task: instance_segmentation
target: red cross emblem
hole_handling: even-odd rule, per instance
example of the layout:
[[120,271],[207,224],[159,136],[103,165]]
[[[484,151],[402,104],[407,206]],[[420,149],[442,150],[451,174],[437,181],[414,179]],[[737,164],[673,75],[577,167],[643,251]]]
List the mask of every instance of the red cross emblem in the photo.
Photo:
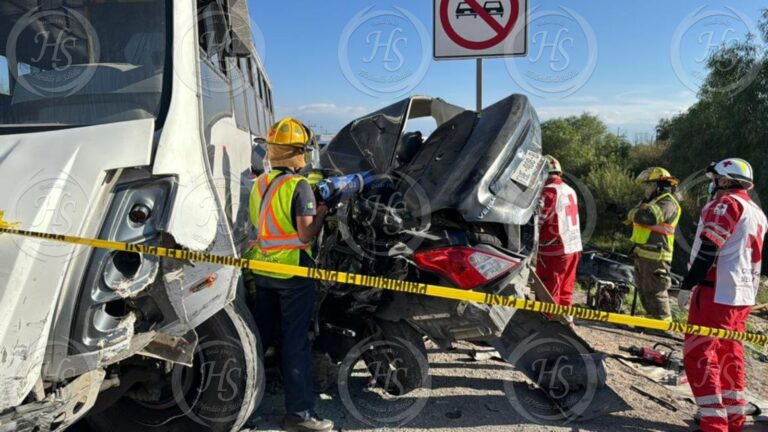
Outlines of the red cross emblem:
[[733,165],[732,161],[725,161],[723,164],[724,167],[728,167],[732,165]]
[[578,222],[578,206],[576,203],[573,195],[569,195],[568,200],[569,198],[569,202],[566,208],[566,214],[570,222],[571,226],[576,226]]

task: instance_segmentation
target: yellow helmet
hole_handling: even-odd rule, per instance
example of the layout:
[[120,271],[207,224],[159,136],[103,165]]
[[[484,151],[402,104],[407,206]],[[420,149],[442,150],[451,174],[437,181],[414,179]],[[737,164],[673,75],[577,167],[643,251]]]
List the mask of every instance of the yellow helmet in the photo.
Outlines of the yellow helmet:
[[550,174],[562,174],[562,167],[557,159],[550,155],[544,155],[544,159],[547,165],[549,175]]
[[267,139],[267,144],[280,145],[284,145],[303,148],[311,141],[312,135],[310,130],[301,122],[293,118],[287,117],[277,122],[269,129]]
[[662,167],[650,167],[641,172],[636,179],[637,183],[660,182],[669,182],[673,186],[677,186],[679,183],[679,179],[671,175],[671,173],[666,169]]

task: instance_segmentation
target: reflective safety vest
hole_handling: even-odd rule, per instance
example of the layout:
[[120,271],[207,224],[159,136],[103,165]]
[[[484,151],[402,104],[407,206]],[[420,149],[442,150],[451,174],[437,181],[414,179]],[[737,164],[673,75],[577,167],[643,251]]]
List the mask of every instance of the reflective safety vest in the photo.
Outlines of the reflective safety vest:
[[560,252],[564,254],[570,254],[582,251],[581,231],[579,218],[578,199],[575,191],[559,179],[548,182],[545,186],[545,192],[554,192],[555,199],[553,208],[546,208],[542,209],[547,218],[541,221],[540,234],[541,250],[545,252]]
[[319,171],[315,170],[310,170],[310,171],[304,174],[305,178],[309,181],[310,185],[315,186],[316,184],[324,179],[323,173]]
[[[654,216],[656,221],[656,225],[646,225],[635,222],[634,219],[639,207],[632,209],[628,215],[628,220],[632,223],[633,227],[631,241],[636,244],[635,254],[639,257],[649,260],[671,262],[673,257],[673,253],[675,236],[675,231],[681,215],[681,208],[679,203],[671,193],[666,193],[657,197],[648,203],[648,209]],[[666,199],[671,200],[675,207],[675,212],[673,216],[669,218],[665,217],[664,210],[659,204],[659,202]]]
[[[751,306],[755,304],[760,282],[763,242],[768,225],[768,221],[762,210],[750,199],[745,199],[735,194],[731,194],[730,198],[736,200],[743,209],[740,218],[736,222],[732,233],[722,227],[706,225],[704,220],[700,219],[691,255],[691,264],[700,251],[702,232],[714,229],[714,234],[727,239],[721,247],[715,262],[716,275],[715,290],[715,303],[736,306]],[[717,201],[712,201],[707,205],[718,205]]]
[[[262,174],[255,182],[251,193],[249,202],[250,218],[257,230],[257,242],[255,246],[244,254],[245,258],[275,263],[293,265],[299,265],[301,249],[310,254],[310,246],[302,242],[293,224],[291,208],[295,191],[300,181],[307,181],[304,177],[275,169],[268,174]],[[292,276],[262,271],[254,270],[254,272],[265,276],[282,279],[287,279]]]

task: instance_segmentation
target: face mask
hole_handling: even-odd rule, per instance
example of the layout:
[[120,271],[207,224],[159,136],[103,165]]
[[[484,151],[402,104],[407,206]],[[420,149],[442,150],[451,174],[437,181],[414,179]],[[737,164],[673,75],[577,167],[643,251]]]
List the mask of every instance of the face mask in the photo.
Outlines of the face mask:
[[644,184],[644,190],[646,198],[651,198],[655,192],[656,192],[657,188],[656,184],[650,183],[646,183],[648,184]]
[[305,154],[305,160],[306,164],[314,168],[319,168],[320,164],[320,156],[319,152],[317,148],[310,148]]

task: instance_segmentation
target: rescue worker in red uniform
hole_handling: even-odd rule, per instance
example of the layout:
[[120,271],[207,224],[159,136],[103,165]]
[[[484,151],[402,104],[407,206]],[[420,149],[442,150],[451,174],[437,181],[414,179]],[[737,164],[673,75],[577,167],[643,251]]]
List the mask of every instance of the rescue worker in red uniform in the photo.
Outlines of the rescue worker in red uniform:
[[549,174],[542,195],[542,200],[539,224],[539,249],[537,258],[536,273],[552,296],[555,303],[567,306],[572,305],[573,292],[579,260],[581,255],[582,247],[577,196],[574,190],[562,181],[562,167],[554,157],[547,155],[545,158]]
[[[287,265],[314,267],[310,245],[321,230],[327,210],[326,206],[317,206],[309,181],[298,173],[306,164],[306,158],[312,135],[307,127],[295,119],[285,118],[271,127],[267,139],[267,155],[271,170],[261,175],[255,182],[249,201],[251,220],[257,230],[258,239],[246,254],[246,258]],[[282,429],[292,432],[326,432],[333,429],[333,422],[320,418],[314,411],[314,398],[309,333],[315,302],[315,282],[309,279],[256,270],[246,273],[246,285],[252,295],[252,310],[265,347],[269,347],[279,332],[282,377],[285,390],[285,406],[287,413],[282,423]]]
[[[745,323],[754,304],[759,285],[763,241],[768,222],[764,213],[751,199],[748,192],[753,186],[753,171],[749,163],[741,159],[731,158],[710,166],[706,174],[713,180],[710,189],[715,197],[703,208],[691,256],[691,260],[678,297],[679,306],[684,309],[690,305],[688,320],[690,324],[741,332],[745,331]],[[686,334],[684,346],[684,367],[698,407],[701,431],[735,432],[742,431],[745,420],[745,379],[743,342]]]

